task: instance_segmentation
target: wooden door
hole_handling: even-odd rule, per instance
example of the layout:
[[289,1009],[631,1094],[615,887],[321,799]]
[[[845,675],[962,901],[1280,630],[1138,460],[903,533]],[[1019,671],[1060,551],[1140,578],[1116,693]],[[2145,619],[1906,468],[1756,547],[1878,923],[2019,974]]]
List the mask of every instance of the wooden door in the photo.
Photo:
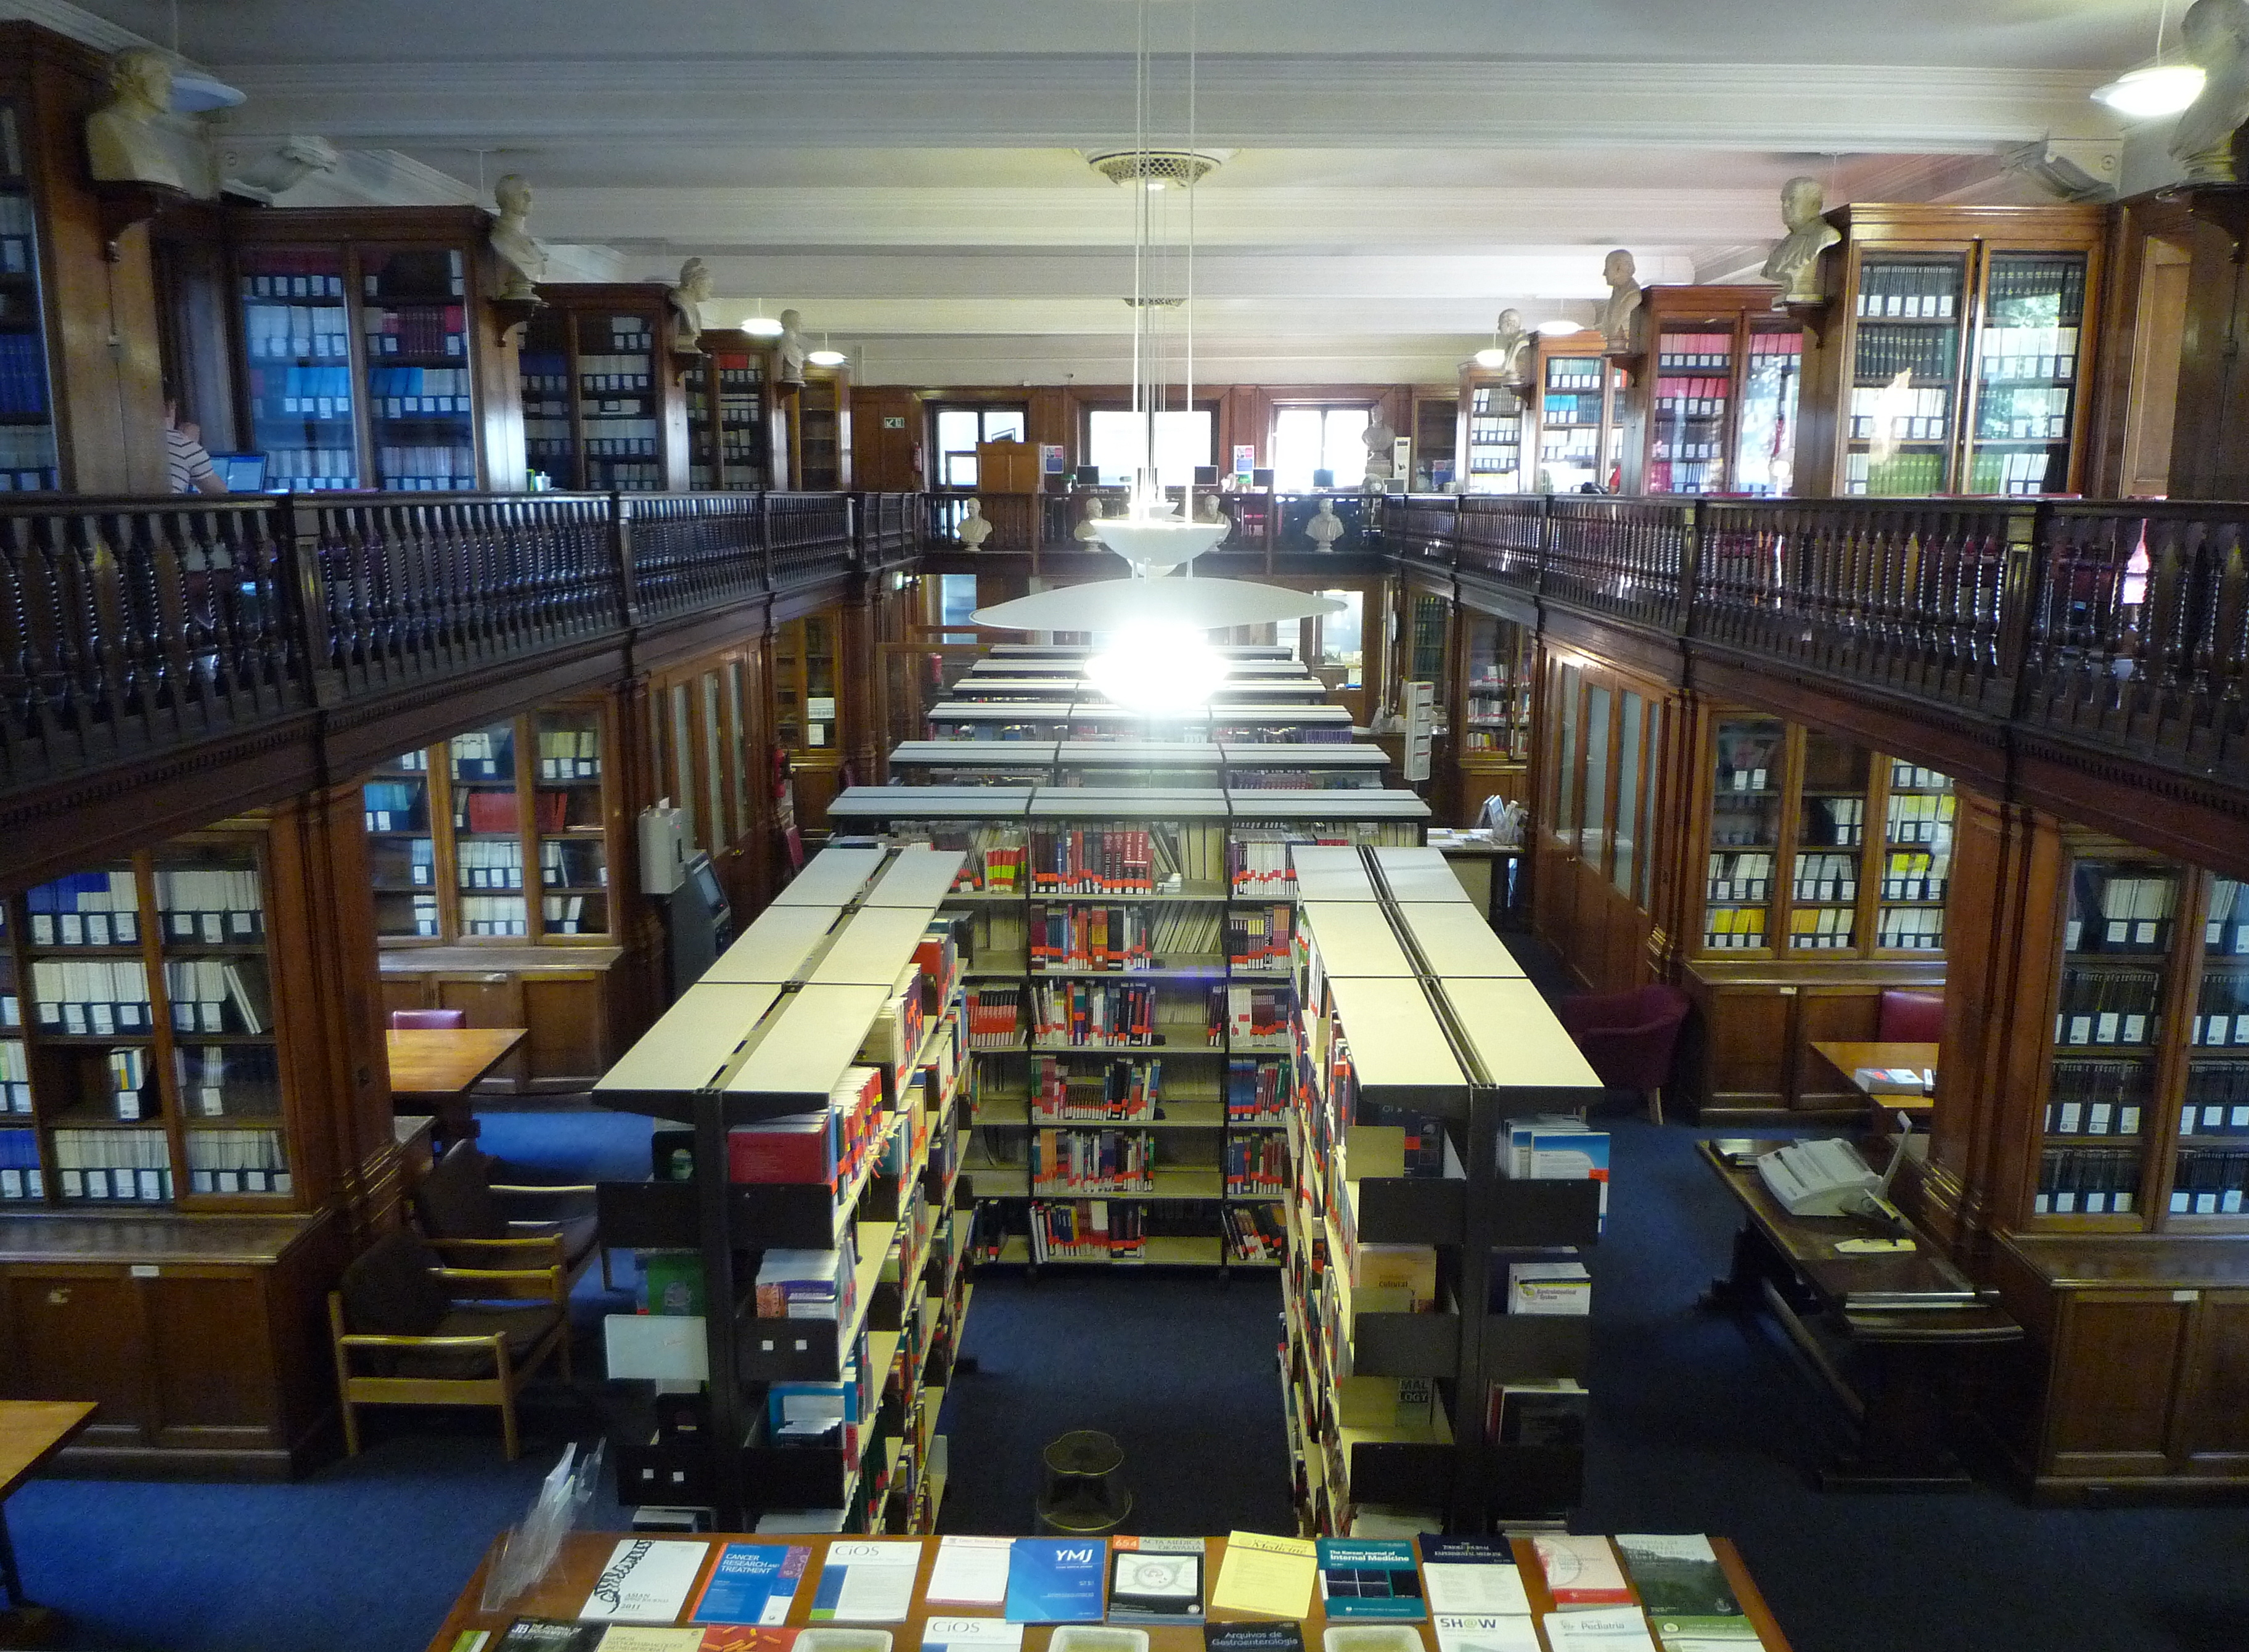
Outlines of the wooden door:
[[166,1265],[158,1277],[140,1282],[146,1292],[154,1411],[150,1424],[159,1444],[183,1447],[281,1443],[278,1438],[279,1401],[272,1375],[272,1328],[266,1322],[262,1270],[245,1268],[191,1268]]
[[2192,1314],[2173,1446],[2174,1466],[2179,1472],[2197,1476],[2241,1477],[2249,1475],[2249,1291],[2204,1291]]
[[606,974],[601,970],[544,970],[524,976],[519,983],[526,1027],[529,1029],[522,1051],[528,1083],[538,1087],[588,1087],[608,1067],[610,1056],[609,1019]]

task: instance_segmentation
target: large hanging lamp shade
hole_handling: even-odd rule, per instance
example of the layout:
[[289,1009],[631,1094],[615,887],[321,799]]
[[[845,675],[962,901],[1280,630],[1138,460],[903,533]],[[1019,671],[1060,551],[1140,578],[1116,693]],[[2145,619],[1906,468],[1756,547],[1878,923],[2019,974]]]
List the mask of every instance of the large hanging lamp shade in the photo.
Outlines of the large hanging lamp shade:
[[1104,581],[1039,592],[976,610],[972,617],[978,625],[1013,630],[1113,631],[1129,627],[1156,626],[1204,630],[1285,621],[1344,610],[1344,602],[1300,591],[1252,582],[1171,577]]

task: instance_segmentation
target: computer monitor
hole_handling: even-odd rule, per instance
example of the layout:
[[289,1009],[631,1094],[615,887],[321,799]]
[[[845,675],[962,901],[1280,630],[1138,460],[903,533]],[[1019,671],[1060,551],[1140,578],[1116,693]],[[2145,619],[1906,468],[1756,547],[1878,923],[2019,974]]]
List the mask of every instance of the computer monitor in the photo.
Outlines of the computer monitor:
[[1193,485],[1199,486],[1215,486],[1219,480],[1219,472],[1215,465],[1197,465],[1194,470]]
[[1074,478],[1076,484],[1082,486],[1098,486],[1100,482],[1099,467],[1095,465],[1082,465],[1075,468]]
[[1329,489],[1334,487],[1334,472],[1331,469],[1322,468],[1314,470],[1312,477],[1313,485],[1316,490]]
[[210,456],[213,468],[230,492],[261,492],[265,491],[266,456],[261,452],[213,453]]
[[1270,492],[1274,485],[1275,471],[1270,468],[1254,468],[1251,472],[1251,483],[1254,489]]

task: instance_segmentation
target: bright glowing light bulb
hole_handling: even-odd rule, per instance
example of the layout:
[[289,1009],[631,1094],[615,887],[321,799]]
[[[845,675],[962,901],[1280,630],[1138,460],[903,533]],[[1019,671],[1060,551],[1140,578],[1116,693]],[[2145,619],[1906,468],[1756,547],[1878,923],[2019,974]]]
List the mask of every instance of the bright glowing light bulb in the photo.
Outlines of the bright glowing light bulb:
[[1490,348],[1475,351],[1473,358],[1478,366],[1487,368],[1498,368],[1506,365],[1510,359],[1510,353]]
[[2178,114],[2191,105],[2202,91],[2205,78],[2204,69],[2191,64],[2156,65],[2132,71],[2096,89],[2091,96],[2130,120],[2143,120]]
[[1097,688],[1121,706],[1149,715],[1179,714],[1202,708],[1228,673],[1228,663],[1211,648],[1204,632],[1183,624],[1139,623],[1121,629],[1105,650],[1089,658],[1086,674]]
[[1585,329],[1579,323],[1564,319],[1554,319],[1538,322],[1533,330],[1541,335],[1550,337],[1570,336]]
[[746,319],[741,324],[741,330],[751,336],[762,338],[780,336],[785,330],[781,322],[776,318],[760,315]]

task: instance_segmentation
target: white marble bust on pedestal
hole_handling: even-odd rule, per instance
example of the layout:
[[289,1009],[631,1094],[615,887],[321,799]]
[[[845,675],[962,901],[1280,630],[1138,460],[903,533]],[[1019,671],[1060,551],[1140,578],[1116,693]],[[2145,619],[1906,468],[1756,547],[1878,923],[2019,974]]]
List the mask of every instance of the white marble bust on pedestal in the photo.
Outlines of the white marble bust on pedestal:
[[805,368],[808,348],[800,332],[801,319],[799,312],[792,307],[782,311],[779,318],[783,329],[776,341],[777,362],[776,382],[789,386],[801,386],[805,381]]
[[499,215],[488,237],[492,247],[503,264],[505,279],[498,298],[512,300],[535,299],[537,285],[546,278],[547,251],[526,230],[533,199],[531,184],[521,174],[503,175],[493,188]]
[[2181,29],[2187,55],[2205,72],[2204,86],[2192,104],[2180,115],[2169,143],[2170,153],[2180,164],[2190,184],[2237,182],[2233,150],[2235,134],[2249,118],[2249,0],[2195,0],[2183,17]]
[[1620,248],[1611,251],[1604,263],[1604,279],[1611,290],[1597,323],[1608,351],[1621,352],[1630,349],[1633,317],[1641,304],[1641,288],[1636,279],[1636,264],[1631,251]]
[[189,188],[176,158],[153,122],[169,113],[173,77],[170,59],[153,48],[137,47],[119,51],[108,59],[109,100],[86,117],[85,129],[91,176],[96,182],[146,184],[185,191]]
[[712,298],[714,282],[704,258],[691,256],[682,264],[677,284],[667,292],[667,299],[675,320],[671,350],[676,355],[692,356],[699,354],[699,336],[702,327],[702,306]]
[[973,497],[966,500],[963,516],[955,531],[955,537],[964,548],[973,552],[978,550],[993,531],[993,524],[981,513],[980,501]]
[[1800,175],[1787,181],[1782,188],[1782,215],[1788,234],[1774,246],[1761,272],[1778,286],[1773,306],[1780,309],[1792,303],[1817,303],[1821,298],[1817,267],[1820,252],[1841,241],[1841,233],[1824,220],[1824,196],[1818,178]]

